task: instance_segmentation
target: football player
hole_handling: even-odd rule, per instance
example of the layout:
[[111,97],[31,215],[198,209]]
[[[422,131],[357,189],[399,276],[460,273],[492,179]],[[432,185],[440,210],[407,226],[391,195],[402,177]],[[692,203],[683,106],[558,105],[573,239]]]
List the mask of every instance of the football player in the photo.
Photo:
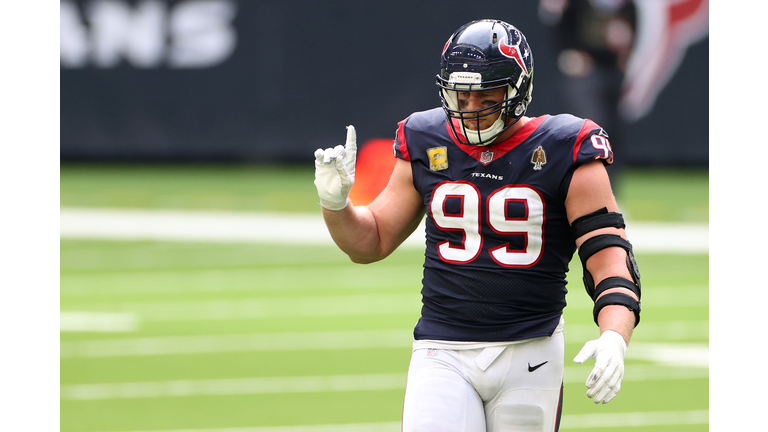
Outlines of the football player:
[[370,263],[386,258],[413,232],[426,214],[426,238],[421,317],[416,325],[403,412],[403,431],[557,431],[560,421],[564,360],[563,323],[568,265],[577,247],[583,267],[585,288],[594,301],[593,317],[601,335],[585,344],[574,360],[579,364],[592,357],[596,362],[586,381],[587,395],[597,403],[608,403],[619,391],[624,372],[624,357],[633,328],[639,323],[640,303],[639,273],[605,169],[614,159],[607,133],[593,121],[568,115],[524,116],[532,97],[534,66],[532,53],[524,35],[516,27],[498,20],[476,20],[461,27],[449,38],[442,51],[440,71],[436,78],[442,107],[412,114],[398,125],[393,148],[397,161],[386,189],[368,206],[354,206],[347,197],[355,177],[356,131],[349,125],[345,145],[315,151],[316,185],[325,222],[336,244],[356,263]]

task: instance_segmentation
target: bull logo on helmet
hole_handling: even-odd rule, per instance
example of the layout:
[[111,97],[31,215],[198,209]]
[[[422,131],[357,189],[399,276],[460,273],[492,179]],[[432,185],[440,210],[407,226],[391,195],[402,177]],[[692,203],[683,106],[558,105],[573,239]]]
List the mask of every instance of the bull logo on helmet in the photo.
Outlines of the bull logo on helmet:
[[520,46],[519,42],[514,45],[510,45],[507,41],[509,37],[507,36],[499,42],[498,46],[501,53],[506,57],[514,59],[518,64],[524,72],[525,74],[529,73],[521,55],[520,50]]

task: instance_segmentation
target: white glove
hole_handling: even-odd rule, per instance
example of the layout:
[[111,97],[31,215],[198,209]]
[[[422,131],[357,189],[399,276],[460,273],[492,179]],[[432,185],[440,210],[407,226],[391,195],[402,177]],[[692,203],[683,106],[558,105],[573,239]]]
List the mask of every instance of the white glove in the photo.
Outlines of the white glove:
[[355,180],[355,169],[357,148],[356,139],[356,130],[351,124],[347,129],[347,134],[345,146],[339,145],[333,148],[317,149],[315,153],[315,179],[314,183],[317,189],[321,206],[329,210],[337,211],[341,210],[347,206],[349,192]]
[[586,381],[586,386],[588,387],[587,396],[594,399],[594,403],[607,403],[614,398],[619,391],[624,374],[624,359],[627,346],[622,336],[617,332],[609,330],[603,333],[599,339],[588,341],[576,356],[573,361],[581,364],[589,358],[595,358],[595,366]]

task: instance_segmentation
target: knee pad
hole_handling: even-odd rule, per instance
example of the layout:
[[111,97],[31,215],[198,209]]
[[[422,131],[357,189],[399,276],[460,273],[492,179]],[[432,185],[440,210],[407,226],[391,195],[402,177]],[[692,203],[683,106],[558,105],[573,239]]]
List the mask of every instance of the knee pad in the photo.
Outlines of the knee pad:
[[508,405],[501,405],[496,408],[492,414],[492,424],[490,430],[499,431],[540,432],[544,430],[544,411],[541,406],[524,404],[512,404]]

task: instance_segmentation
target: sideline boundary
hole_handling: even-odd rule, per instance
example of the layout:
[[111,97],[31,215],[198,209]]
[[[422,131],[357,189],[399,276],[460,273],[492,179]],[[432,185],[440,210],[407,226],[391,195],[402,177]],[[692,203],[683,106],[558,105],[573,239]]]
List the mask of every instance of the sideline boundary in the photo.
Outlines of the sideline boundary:
[[[60,208],[60,238],[65,239],[116,240],[129,241],[143,240],[158,241],[221,242],[250,243],[274,243],[304,245],[334,245],[320,214],[236,212],[108,209],[78,208]],[[652,222],[629,222],[627,232],[637,253],[709,253],[709,224],[666,223]],[[404,243],[403,247],[424,248],[424,222]]]

